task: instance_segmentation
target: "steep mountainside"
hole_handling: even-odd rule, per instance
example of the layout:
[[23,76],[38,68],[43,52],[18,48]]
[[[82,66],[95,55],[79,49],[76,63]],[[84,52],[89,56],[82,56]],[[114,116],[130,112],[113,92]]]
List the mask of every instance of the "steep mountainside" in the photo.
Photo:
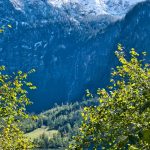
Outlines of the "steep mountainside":
[[87,88],[94,90],[98,87],[102,87],[105,86],[108,80],[110,69],[115,63],[113,55],[115,49],[118,42],[123,43],[125,47],[129,48],[134,47],[140,50],[149,50],[150,46],[149,47],[150,40],[148,37],[150,22],[150,3],[149,1],[141,3],[131,10],[124,19],[114,22],[118,17],[106,14],[103,14],[93,19],[83,20],[72,18],[63,11],[63,9],[59,7],[55,7],[51,4],[47,5],[47,1],[42,0],[36,1],[38,0],[13,0],[9,1],[0,0],[0,16],[2,24],[12,24],[13,28],[5,31],[5,33],[0,35],[0,65],[5,65],[11,71],[20,69],[24,71],[35,68],[37,72],[33,75],[32,80],[38,87],[36,91],[29,94],[34,103],[32,110],[36,111],[40,111],[44,109],[48,109],[55,102],[60,103],[63,101],[80,100],[83,96]]

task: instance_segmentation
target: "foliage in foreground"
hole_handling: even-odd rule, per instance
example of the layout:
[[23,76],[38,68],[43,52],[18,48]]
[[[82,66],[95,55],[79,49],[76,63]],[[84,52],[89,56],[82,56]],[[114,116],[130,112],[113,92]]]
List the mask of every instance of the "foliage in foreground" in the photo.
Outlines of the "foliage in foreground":
[[31,103],[27,96],[27,92],[25,88],[25,87],[29,87],[31,89],[35,89],[35,85],[34,87],[31,82],[27,82],[27,78],[30,73],[34,72],[34,70],[33,70],[28,73],[22,73],[20,70],[18,73],[14,73],[11,75],[7,75],[5,72],[5,67],[3,66],[1,67],[0,68],[0,149],[5,150],[23,150],[32,149],[34,146],[32,142],[27,139],[24,135],[23,131],[21,129],[21,120],[29,118],[29,116],[26,112],[26,106],[30,104],[32,104]]
[[[110,81],[112,85],[109,88],[109,90],[103,89],[98,89],[97,94],[98,94],[100,103],[99,106],[93,107],[88,107],[84,108],[84,112],[82,113],[83,121],[82,125],[80,129],[80,133],[77,137],[76,135],[74,143],[70,145],[70,149],[76,149],[81,150],[87,147],[91,149],[96,149],[103,148],[101,149],[120,150],[128,149],[131,150],[150,150],[150,69],[149,65],[143,60],[139,62],[139,54],[133,49],[131,49],[130,54],[130,60],[126,59],[125,54],[120,44],[115,54],[119,60],[120,64],[116,69],[112,71],[112,78]],[[147,54],[144,51],[142,56]]]

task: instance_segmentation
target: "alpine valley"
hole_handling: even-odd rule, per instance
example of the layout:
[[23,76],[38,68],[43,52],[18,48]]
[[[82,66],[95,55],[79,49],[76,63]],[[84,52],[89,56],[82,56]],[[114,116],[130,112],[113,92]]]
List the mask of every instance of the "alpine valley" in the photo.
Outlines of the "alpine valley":
[[146,35],[150,35],[150,1],[138,0],[0,0],[0,22],[1,26],[10,24],[13,27],[5,30],[5,32],[0,34],[0,65],[5,65],[10,72],[19,70],[28,71],[34,68],[36,71],[31,77],[32,82],[37,86],[37,90],[33,92],[29,92],[29,96],[34,103],[30,109],[35,112],[40,112],[43,110],[49,109],[55,103],[79,101],[84,97],[86,88],[94,92],[97,88],[106,86],[110,75],[111,68],[117,64],[114,54],[118,43],[120,43],[124,46],[126,50],[130,50],[134,46],[139,53],[145,50],[150,51],[150,38]]

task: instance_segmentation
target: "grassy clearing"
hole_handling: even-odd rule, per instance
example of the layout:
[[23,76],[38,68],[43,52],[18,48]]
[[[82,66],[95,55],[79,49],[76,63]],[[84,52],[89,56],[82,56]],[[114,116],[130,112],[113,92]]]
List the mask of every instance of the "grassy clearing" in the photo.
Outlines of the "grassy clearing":
[[56,130],[48,130],[48,128],[43,126],[43,127],[37,129],[29,133],[26,133],[25,135],[32,140],[33,140],[40,137],[40,136],[44,134],[48,136],[49,138],[53,138],[54,135],[58,134],[58,131]]

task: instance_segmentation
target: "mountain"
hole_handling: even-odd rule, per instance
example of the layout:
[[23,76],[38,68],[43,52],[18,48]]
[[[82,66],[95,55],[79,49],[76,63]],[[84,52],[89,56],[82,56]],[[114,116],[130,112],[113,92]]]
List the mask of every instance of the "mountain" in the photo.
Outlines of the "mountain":
[[[86,15],[86,13],[82,14],[79,10],[83,10],[81,6],[85,1],[80,0],[81,3],[75,3],[76,7],[67,2],[65,4],[57,5],[51,1],[41,0],[0,0],[0,12],[1,23],[7,26],[8,23],[12,25],[13,29],[6,29],[4,33],[0,37],[0,65],[5,65],[10,72],[18,70],[27,71],[35,67],[36,72],[30,79],[37,85],[38,89],[31,93],[30,91],[29,95],[34,104],[30,109],[33,111],[38,112],[51,107],[55,103],[67,102],[81,100],[87,88],[93,91],[99,87],[105,87],[109,78],[110,70],[116,63],[114,56],[114,50],[116,49],[117,43],[123,43],[126,48],[134,47],[138,50],[149,50],[149,44],[150,42],[148,37],[150,21],[150,1],[139,3],[132,9],[134,3],[139,1],[123,1],[118,4],[117,1],[103,1],[107,9],[106,13],[102,13],[94,15]],[[114,14],[114,8],[118,8],[115,14],[121,10],[120,14],[121,18]],[[101,6],[94,4],[90,6],[93,8]],[[89,10],[86,4],[84,10]],[[128,10],[130,10],[125,17],[124,16]],[[91,2],[89,4],[95,0],[87,1],[86,2]],[[129,3],[129,5],[124,5],[125,3]],[[57,4],[61,4],[59,0]],[[78,13],[74,13],[76,9]]]
[[124,16],[133,6],[139,2],[145,1],[143,0],[131,0],[133,1],[127,0],[111,0],[113,1],[107,0],[58,0],[6,0],[8,1],[12,4],[15,10],[19,11],[24,14],[25,17],[29,16],[28,19],[33,21],[38,20],[42,20],[46,19],[47,22],[49,19],[53,21],[57,19],[59,20],[62,19],[62,20],[67,19],[74,22],[78,22],[78,23],[82,20],[90,20],[99,16],[104,15],[108,15],[113,16],[119,18]]
[[[120,16],[120,15],[124,16],[127,12],[130,9],[136,4],[139,2],[145,1],[143,0],[131,0],[133,1],[127,0],[93,0],[59,0],[48,0],[48,3],[53,5],[54,6],[65,10],[68,11],[71,16],[74,16],[72,9],[73,10],[77,8],[81,8],[79,9],[82,13],[82,15],[86,16],[92,15],[92,16],[105,14],[109,15]],[[79,12],[78,10],[77,12]]]

